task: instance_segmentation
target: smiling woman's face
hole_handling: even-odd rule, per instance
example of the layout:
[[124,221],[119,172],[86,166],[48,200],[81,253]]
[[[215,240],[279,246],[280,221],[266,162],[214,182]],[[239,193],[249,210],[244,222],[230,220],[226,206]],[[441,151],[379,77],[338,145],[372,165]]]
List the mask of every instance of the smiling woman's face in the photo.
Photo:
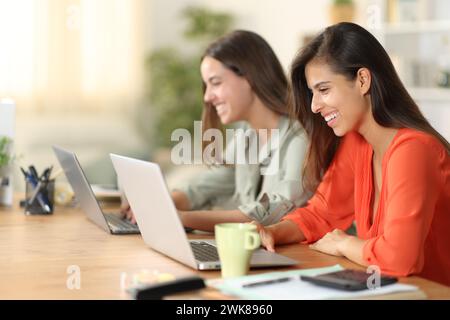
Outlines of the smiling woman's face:
[[202,61],[200,68],[202,79],[205,84],[206,88],[204,95],[204,101],[211,104],[212,107],[216,109],[218,115],[221,121],[224,125],[239,121],[246,120],[251,106],[255,98],[255,94],[245,77],[239,76],[229,69],[224,66],[221,62],[207,55]]
[[369,76],[369,84],[360,81],[364,79],[364,75],[359,72],[355,80],[349,80],[344,76],[333,71],[328,64],[322,61],[316,59],[311,61],[306,65],[305,74],[308,86],[312,93],[311,110],[315,113],[320,113],[327,125],[332,128],[336,136],[342,136],[351,131],[360,131],[371,111],[370,104],[366,95],[368,90],[367,84],[370,88],[370,74],[365,76]]

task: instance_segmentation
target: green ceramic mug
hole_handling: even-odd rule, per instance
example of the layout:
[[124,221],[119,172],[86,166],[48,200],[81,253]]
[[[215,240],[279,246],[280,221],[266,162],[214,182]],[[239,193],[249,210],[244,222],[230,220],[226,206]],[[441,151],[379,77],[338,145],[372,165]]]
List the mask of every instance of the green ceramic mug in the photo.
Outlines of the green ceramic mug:
[[261,245],[259,234],[255,225],[243,223],[224,223],[215,225],[215,237],[219,256],[221,264],[222,276],[224,278],[236,277],[245,275],[248,273],[251,257],[254,250]]

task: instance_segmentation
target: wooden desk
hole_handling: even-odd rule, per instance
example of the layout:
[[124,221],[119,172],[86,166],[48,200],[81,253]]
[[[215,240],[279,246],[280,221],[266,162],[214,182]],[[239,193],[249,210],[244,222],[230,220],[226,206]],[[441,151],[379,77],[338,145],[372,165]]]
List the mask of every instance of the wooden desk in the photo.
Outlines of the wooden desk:
[[[133,275],[145,270],[171,273],[177,277],[188,276],[196,273],[205,278],[220,278],[220,271],[196,271],[149,249],[139,235],[110,235],[92,223],[77,209],[57,207],[54,215],[46,216],[25,216],[22,209],[17,205],[12,208],[0,208],[0,299],[129,299],[128,294],[121,289],[121,280],[124,272],[130,280]],[[313,251],[302,245],[291,245],[278,248],[279,252],[300,261],[298,268],[310,268],[328,266],[340,263],[343,267],[358,267],[346,259],[330,256]],[[430,299],[450,299],[450,288],[418,277],[401,278],[401,282],[417,285]],[[66,272],[71,265],[79,266],[81,273],[81,290],[68,289],[66,283],[70,275]],[[219,298],[226,298],[219,293],[209,289],[194,297]],[[273,271],[265,268],[265,270],[252,270],[251,273]],[[275,269],[278,270],[291,270],[295,268]]]

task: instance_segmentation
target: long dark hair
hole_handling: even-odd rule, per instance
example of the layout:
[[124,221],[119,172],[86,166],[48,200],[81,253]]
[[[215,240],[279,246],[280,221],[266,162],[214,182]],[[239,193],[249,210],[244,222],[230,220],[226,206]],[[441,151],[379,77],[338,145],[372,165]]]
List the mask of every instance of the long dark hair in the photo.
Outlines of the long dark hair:
[[435,130],[424,117],[400,80],[386,51],[373,35],[362,27],[353,23],[343,22],[327,28],[302,49],[293,61],[291,69],[292,93],[291,114],[300,121],[308,135],[310,142],[307,157],[303,171],[303,184],[306,189],[314,192],[333,158],[339,145],[340,140],[326,124],[320,116],[312,113],[311,108],[312,95],[307,85],[305,74],[306,64],[316,58],[323,60],[337,73],[343,75],[349,80],[355,80],[359,68],[367,68],[371,73],[372,78],[370,90],[373,117],[378,124],[384,127],[395,128],[410,128],[431,134],[440,140],[450,154],[450,146],[448,141]]
[[[269,44],[260,36],[253,32],[242,30],[236,30],[220,38],[208,46],[201,60],[208,56],[220,61],[224,66],[232,71],[239,76],[245,77],[252,89],[262,102],[266,106],[277,114],[284,115],[290,114],[287,104],[289,87],[287,78],[279,61]],[[205,103],[202,116],[203,128],[203,132],[210,128],[222,128],[220,121],[215,108],[209,103]],[[206,89],[206,84],[203,82],[203,93]]]

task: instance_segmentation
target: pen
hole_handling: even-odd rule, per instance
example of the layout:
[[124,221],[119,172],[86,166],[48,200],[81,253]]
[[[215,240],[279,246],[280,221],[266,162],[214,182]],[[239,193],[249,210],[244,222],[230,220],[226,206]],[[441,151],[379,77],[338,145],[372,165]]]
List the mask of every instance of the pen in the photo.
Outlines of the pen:
[[24,167],[20,167],[20,169],[27,180],[28,177],[28,175],[27,172],[22,168]]
[[25,176],[26,180],[31,184],[33,188],[38,189],[37,196],[36,196],[39,203],[44,210],[47,213],[51,211],[49,204],[48,206],[48,201],[46,201],[42,193],[39,192],[40,186],[33,174],[30,174],[21,168],[22,171]]
[[285,277],[283,278],[274,279],[259,281],[248,283],[243,285],[244,288],[250,288],[258,286],[267,285],[277,283],[285,282],[295,279],[291,277]]
[[30,165],[29,168],[29,172],[32,177],[33,175],[33,177],[36,181],[39,180],[39,176],[35,167],[33,166],[35,165]]
[[42,186],[42,181],[39,181],[35,188],[35,189],[32,195],[28,201],[28,205],[31,205],[35,200],[39,192],[41,192]]
[[41,182],[42,180],[44,181],[48,181],[51,174],[51,173],[53,166],[46,168],[41,175],[40,178]]

